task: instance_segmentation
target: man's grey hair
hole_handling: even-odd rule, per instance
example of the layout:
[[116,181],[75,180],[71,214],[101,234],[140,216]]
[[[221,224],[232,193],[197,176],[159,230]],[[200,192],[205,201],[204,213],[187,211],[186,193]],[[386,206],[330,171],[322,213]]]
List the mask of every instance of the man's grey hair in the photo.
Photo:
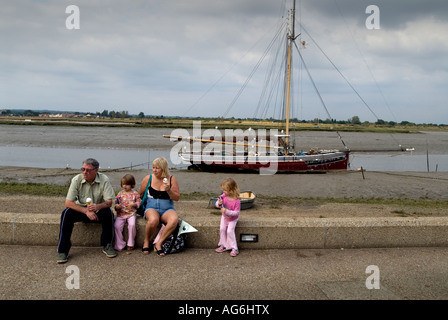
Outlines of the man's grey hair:
[[89,158],[85,160],[84,159],[83,164],[89,165],[93,165],[91,166],[95,169],[98,169],[99,167],[99,163],[96,159],[90,158]]

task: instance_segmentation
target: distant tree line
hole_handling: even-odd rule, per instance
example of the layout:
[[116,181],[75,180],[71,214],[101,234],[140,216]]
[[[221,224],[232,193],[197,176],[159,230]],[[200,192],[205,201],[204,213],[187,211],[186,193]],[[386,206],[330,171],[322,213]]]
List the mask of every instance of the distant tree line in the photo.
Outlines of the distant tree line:
[[38,115],[42,112],[31,110],[13,110],[7,109],[5,110],[0,110],[0,115],[5,116],[29,116],[27,117],[40,116]]
[[100,116],[107,118],[107,117],[112,118],[134,118],[136,117],[141,118],[145,118],[145,114],[142,112],[141,112],[137,115],[131,114],[131,115],[127,112],[129,111],[122,110],[124,111],[113,111],[103,110],[101,113],[97,112],[95,113]]
[[[119,111],[114,111],[104,110],[101,112],[74,112],[75,115],[84,116],[90,115],[105,118],[115,118],[119,119],[130,118],[149,118],[153,119],[176,118],[180,117],[166,117],[162,115],[146,115],[142,112],[138,113],[138,115],[132,114],[125,110]],[[369,125],[373,123],[366,121],[362,122],[359,116],[356,115],[346,120],[323,119],[316,118],[312,120],[302,120],[295,118],[290,119],[290,123],[311,123],[316,125],[323,124],[361,125]],[[61,113],[61,111],[54,111],[24,110],[15,110],[5,109],[0,111],[0,116],[21,116],[36,117],[45,112],[56,113]],[[387,121],[379,119],[372,124],[393,127],[397,125],[400,126],[416,126],[420,125],[433,126],[447,126],[447,124],[438,124],[428,123],[418,124],[407,121],[402,121],[398,123],[394,121]],[[246,120],[253,121],[261,121],[265,120],[273,122],[282,122],[283,120],[271,118],[266,119],[252,118],[237,118],[233,117],[225,119],[221,117],[216,118],[200,117],[185,117],[183,118],[196,120],[205,119],[212,119],[238,121]]]
[[[326,119],[322,119],[316,118],[312,120],[300,120],[296,118],[290,119],[290,122],[294,123],[312,123],[317,125],[320,124],[331,124],[354,125],[369,125],[373,123],[366,121],[362,122],[358,116],[354,116],[346,120]],[[372,124],[382,126],[386,126],[393,127],[397,125],[402,126],[416,126],[420,125],[435,126],[448,126],[445,124],[432,124],[434,123],[417,124],[412,122],[406,121],[397,122],[393,121],[386,121],[382,119],[379,119]],[[280,120],[274,120],[277,121],[282,121]]]

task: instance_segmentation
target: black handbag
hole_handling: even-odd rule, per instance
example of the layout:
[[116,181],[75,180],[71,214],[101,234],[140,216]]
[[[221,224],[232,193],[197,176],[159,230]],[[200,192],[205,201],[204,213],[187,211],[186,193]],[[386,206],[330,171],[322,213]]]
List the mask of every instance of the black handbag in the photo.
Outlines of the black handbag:
[[163,250],[165,254],[169,254],[178,253],[182,251],[183,251],[184,247],[185,247],[186,235],[185,233],[179,235],[180,225],[178,224],[175,229],[171,236],[170,236],[163,242],[162,247]]
[[152,176],[151,174],[147,185],[146,188],[143,198],[139,207],[137,208],[136,213],[141,216],[144,217],[145,211],[146,211],[146,207],[147,195],[149,187],[151,183]]

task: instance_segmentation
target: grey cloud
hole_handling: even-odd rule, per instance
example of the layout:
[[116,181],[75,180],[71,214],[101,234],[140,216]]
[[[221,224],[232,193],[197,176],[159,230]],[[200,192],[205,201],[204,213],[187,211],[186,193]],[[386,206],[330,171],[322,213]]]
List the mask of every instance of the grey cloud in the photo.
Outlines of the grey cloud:
[[[226,74],[203,104],[191,110],[197,114],[219,116],[219,108],[225,108],[251,71],[269,41],[267,37],[291,5],[291,1],[253,0],[179,0],[171,1],[147,0],[119,1],[76,1],[81,11],[81,30],[69,30],[65,28],[66,8],[72,1],[49,0],[45,1],[17,0],[4,2],[0,15],[0,89],[0,105],[12,108],[35,107],[50,108],[58,106],[71,109],[99,106],[114,110],[114,103],[127,105],[130,112],[136,113],[178,115],[206,92],[215,81]],[[298,16],[331,58],[362,92],[371,93],[373,84],[362,59],[366,60],[393,107],[400,111],[405,102],[408,109],[404,113],[396,112],[397,116],[411,121],[448,122],[448,115],[443,101],[448,101],[447,94],[436,89],[444,86],[448,80],[446,58],[448,51],[446,38],[448,9],[446,1],[386,0],[297,0]],[[334,118],[346,119],[360,112],[354,109],[359,102],[343,102],[345,89],[337,89],[334,84],[338,81],[329,76],[329,64],[316,53],[316,47],[312,42],[305,52],[311,70],[329,101],[336,104]],[[366,7],[371,4],[377,4],[381,11],[381,30],[365,29]],[[254,88],[231,116],[252,116],[257,100]],[[432,104],[434,111],[420,116],[419,107],[423,104]],[[373,97],[369,97],[377,106],[381,115],[383,106]],[[310,112],[306,118],[317,116],[316,112]],[[260,38],[266,45],[255,45]],[[241,110],[252,110],[242,115]]]

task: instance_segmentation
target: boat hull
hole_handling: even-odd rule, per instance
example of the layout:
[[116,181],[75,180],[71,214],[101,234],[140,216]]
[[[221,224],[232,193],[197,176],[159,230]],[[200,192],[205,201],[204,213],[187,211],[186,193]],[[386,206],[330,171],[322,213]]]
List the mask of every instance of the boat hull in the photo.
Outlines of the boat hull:
[[193,167],[203,171],[259,171],[266,170],[267,173],[304,172],[324,172],[334,170],[347,170],[349,161],[349,151],[338,151],[336,152],[324,153],[288,156],[240,156],[242,157],[227,155],[205,155],[183,154],[181,156],[184,161],[191,163]]

